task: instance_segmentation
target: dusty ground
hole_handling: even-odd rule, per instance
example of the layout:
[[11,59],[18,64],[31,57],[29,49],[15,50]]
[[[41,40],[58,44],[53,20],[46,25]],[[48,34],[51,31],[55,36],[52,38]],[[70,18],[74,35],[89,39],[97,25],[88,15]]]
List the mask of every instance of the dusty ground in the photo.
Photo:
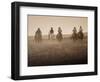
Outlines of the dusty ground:
[[50,65],[64,65],[79,64],[87,64],[87,56],[88,58],[87,49],[87,41],[86,37],[83,41],[78,40],[74,42],[74,41],[69,38],[62,39],[64,40],[61,42],[59,42],[55,40],[50,41],[50,40],[45,39],[40,43],[35,43],[33,37],[28,37],[28,66],[43,66],[47,65],[45,66]]

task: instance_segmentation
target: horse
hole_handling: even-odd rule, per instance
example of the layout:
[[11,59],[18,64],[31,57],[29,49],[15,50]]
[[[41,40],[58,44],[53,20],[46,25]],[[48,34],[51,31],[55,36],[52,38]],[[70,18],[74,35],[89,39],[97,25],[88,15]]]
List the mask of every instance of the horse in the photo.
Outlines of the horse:
[[35,38],[35,42],[41,42],[42,40],[42,35],[40,33],[36,33]]
[[71,37],[75,42],[78,38],[77,35],[77,34],[78,33],[73,33]]
[[54,38],[54,34],[53,33],[49,33],[48,38],[49,40],[53,40]]
[[81,32],[78,32],[78,39],[83,40],[84,36],[85,35]]
[[56,36],[56,38],[59,42],[62,41],[63,37],[61,32],[59,32]]

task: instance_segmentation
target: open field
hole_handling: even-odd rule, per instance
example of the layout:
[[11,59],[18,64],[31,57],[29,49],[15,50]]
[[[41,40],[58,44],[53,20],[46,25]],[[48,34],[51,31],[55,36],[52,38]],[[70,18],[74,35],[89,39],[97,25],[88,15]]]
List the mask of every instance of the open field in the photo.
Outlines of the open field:
[[57,65],[70,65],[74,64],[72,65],[77,64],[85,64],[89,63],[87,61],[88,56],[87,51],[87,38],[83,38],[85,39],[82,41],[80,40],[74,41],[67,37],[62,40],[62,42],[58,42],[57,40],[52,40],[42,39],[44,40],[40,43],[38,43],[34,42],[34,37],[30,36],[29,38],[28,36],[28,66],[42,66]]

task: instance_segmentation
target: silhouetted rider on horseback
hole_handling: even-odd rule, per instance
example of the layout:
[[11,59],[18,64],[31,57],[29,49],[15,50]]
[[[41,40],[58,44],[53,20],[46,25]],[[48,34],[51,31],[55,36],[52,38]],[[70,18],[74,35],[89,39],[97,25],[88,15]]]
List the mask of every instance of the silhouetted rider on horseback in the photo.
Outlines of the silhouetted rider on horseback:
[[42,33],[40,29],[39,27],[35,33],[35,42],[41,42],[42,40]]
[[62,32],[61,28],[59,26],[58,31],[58,35],[57,33],[56,38],[59,42],[60,41],[63,39]]
[[54,38],[54,32],[53,27],[51,27],[48,37],[49,39],[53,40]]
[[82,26],[80,26],[78,34],[78,38],[82,40],[84,37]]
[[75,26],[74,29],[71,31],[73,31],[72,35],[72,39],[75,40],[77,40],[77,31]]
[[74,26],[73,33],[76,34],[77,34],[76,26],[75,28]]

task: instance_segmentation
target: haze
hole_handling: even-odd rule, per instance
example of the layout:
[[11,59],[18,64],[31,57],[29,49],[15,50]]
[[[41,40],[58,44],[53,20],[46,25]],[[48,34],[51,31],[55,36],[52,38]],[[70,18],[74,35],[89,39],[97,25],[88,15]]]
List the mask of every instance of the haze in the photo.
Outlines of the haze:
[[88,18],[86,17],[76,17],[72,16],[74,17],[70,16],[45,16],[33,15],[29,15],[27,16],[28,24],[28,36],[34,36],[37,29],[40,28],[42,32],[42,35],[48,35],[49,32],[51,27],[53,27],[54,31],[54,34],[57,34],[58,30],[58,27],[61,27],[63,35],[64,34],[72,34],[72,31],[74,27],[78,28],[76,29],[79,30],[79,27],[82,26],[83,30],[83,32],[87,32],[88,22]]

